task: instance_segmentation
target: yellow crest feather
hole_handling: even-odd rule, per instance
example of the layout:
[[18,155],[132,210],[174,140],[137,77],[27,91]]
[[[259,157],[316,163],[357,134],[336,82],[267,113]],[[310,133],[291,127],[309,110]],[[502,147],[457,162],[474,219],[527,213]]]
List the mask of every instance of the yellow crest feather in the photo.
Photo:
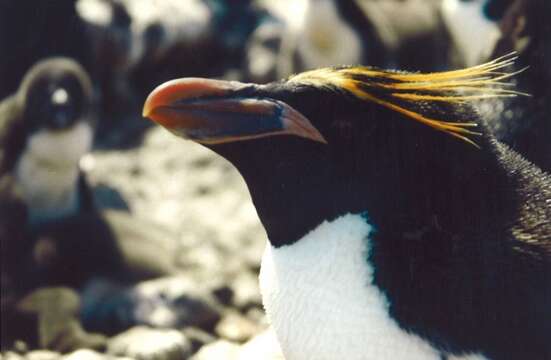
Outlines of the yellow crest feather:
[[514,52],[486,63],[465,69],[431,73],[405,73],[380,70],[367,67],[324,68],[305,72],[291,77],[288,81],[306,84],[322,88],[327,87],[343,89],[360,99],[375,103],[397,112],[431,127],[437,130],[442,131],[478,147],[478,145],[467,136],[481,134],[470,129],[478,126],[477,122],[451,122],[428,117],[418,110],[411,109],[401,104],[405,101],[411,103],[425,102],[429,104],[439,102],[451,104],[459,104],[477,100],[500,97],[529,96],[531,95],[506,88],[515,85],[504,81],[527,69],[509,73],[501,70],[513,64],[517,57]]

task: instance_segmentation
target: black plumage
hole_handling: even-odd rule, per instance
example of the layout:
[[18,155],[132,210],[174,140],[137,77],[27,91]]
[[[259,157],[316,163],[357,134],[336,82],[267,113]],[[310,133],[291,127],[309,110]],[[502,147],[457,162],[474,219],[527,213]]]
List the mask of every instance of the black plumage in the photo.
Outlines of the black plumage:
[[499,140],[507,144],[527,159],[551,174],[551,105],[549,101],[551,97],[551,42],[548,35],[551,31],[551,23],[546,15],[551,13],[551,2],[543,0],[527,1],[523,0],[511,1],[501,22],[502,36],[494,50],[494,55],[499,56],[514,50],[519,52],[519,59],[513,67],[517,70],[529,67],[529,71],[519,74],[517,88],[532,95],[533,99],[513,98],[491,103],[486,114],[489,125]]
[[[161,86],[146,101],[144,113],[176,134],[204,144],[233,163],[245,179],[260,218],[274,248],[293,244],[319,224],[349,213],[365,215],[375,230],[369,262],[375,267],[374,283],[388,298],[390,315],[405,329],[424,338],[445,355],[479,353],[491,359],[546,359],[551,357],[551,311],[551,180],[549,176],[493,137],[484,124],[484,120],[470,103],[476,98],[517,94],[512,90],[490,87],[510,76],[499,71],[510,63],[509,58],[468,69],[445,73],[411,74],[353,67],[320,70],[300,74],[284,81],[262,85],[209,82],[205,80],[185,79]],[[302,127],[298,132],[289,130],[291,118]],[[241,119],[249,119],[248,126]]]

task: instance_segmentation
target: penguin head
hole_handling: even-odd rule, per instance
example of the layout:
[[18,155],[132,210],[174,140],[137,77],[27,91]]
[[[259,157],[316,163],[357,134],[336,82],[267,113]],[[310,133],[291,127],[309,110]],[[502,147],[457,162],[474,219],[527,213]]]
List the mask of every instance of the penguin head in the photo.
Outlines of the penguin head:
[[[145,102],[143,114],[178,136],[191,139],[210,148],[234,164],[246,181],[259,215],[272,241],[296,239],[325,219],[331,219],[348,212],[361,212],[371,207],[366,201],[377,202],[382,206],[402,206],[398,201],[394,204],[384,205],[384,194],[399,192],[408,177],[414,183],[418,172],[430,173],[430,168],[445,168],[454,163],[461,164],[461,157],[478,155],[478,117],[468,102],[482,97],[515,95],[506,89],[488,89],[488,82],[495,84],[505,76],[497,70],[510,64],[511,56],[476,68],[433,74],[412,74],[361,67],[324,68],[295,75],[283,81],[261,85],[192,78],[174,80],[160,86],[151,93]],[[436,150],[442,152],[442,156],[433,156]]]
[[80,120],[90,121],[92,86],[90,80],[82,67],[72,60],[61,58],[53,58],[37,63],[26,75],[18,93],[18,99],[23,110],[23,115],[27,122],[28,129],[36,131],[38,130],[61,131],[71,128]]
[[23,151],[16,155],[20,160],[25,154],[29,154],[41,163],[56,167],[75,168],[82,156],[90,150],[93,137],[95,123],[92,108],[92,86],[90,78],[84,69],[73,60],[66,58],[49,58],[41,61],[34,65],[26,74],[15,97],[21,120],[21,128],[23,128]]

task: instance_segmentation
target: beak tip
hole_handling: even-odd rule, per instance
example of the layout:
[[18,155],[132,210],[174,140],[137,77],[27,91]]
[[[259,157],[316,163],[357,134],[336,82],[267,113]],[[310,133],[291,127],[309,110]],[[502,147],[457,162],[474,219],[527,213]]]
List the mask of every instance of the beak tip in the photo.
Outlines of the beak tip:
[[143,106],[142,113],[142,117],[151,119],[150,116],[152,113],[154,109],[154,107],[151,98],[152,98],[151,93],[146,100]]

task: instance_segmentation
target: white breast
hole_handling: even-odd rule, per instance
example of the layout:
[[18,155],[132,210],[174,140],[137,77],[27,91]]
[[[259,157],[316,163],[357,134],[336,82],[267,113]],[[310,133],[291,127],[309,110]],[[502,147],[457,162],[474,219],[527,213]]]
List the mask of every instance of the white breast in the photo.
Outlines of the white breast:
[[297,40],[297,48],[302,62],[306,70],[329,66],[342,65],[352,65],[359,64],[362,59],[362,44],[360,38],[356,33],[339,15],[333,0],[325,0],[321,1],[310,1],[310,2],[303,25],[302,32]]
[[402,359],[413,360],[440,359],[439,353],[419,337],[404,332],[388,314],[388,302],[382,292],[373,284],[373,269],[368,262],[370,248],[369,237],[373,229],[361,216],[348,214],[330,222],[324,222],[293,245],[274,248],[268,245],[263,257],[260,278],[261,289],[266,310],[284,353],[286,360],[321,360],[328,359],[367,360]]
[[81,122],[69,129],[61,131],[41,131],[29,137],[27,144],[16,166],[15,172],[18,182],[21,186],[23,196],[29,208],[29,216],[31,225],[67,216],[78,209],[77,183],[79,172],[78,164],[81,157],[90,150],[93,136],[93,131],[88,123]]

